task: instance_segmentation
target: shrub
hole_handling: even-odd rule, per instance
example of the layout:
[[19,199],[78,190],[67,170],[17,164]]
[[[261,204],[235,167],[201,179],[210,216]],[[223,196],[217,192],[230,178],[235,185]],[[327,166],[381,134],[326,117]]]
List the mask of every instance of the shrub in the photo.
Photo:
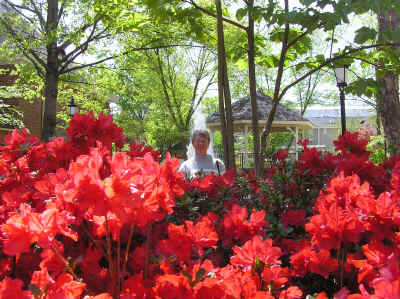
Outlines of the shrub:
[[287,152],[281,151],[275,156],[275,162],[262,178],[257,178],[251,173],[238,177],[232,169],[222,176],[213,175],[186,181],[182,173],[178,173],[179,161],[169,156],[160,164],[159,153],[144,145],[131,144],[128,152],[111,151],[122,147],[125,139],[120,129],[114,125],[110,116],[95,117],[89,114],[75,116],[68,131],[69,142],[58,138],[45,144],[23,131],[14,131],[4,139],[5,145],[0,147],[0,188],[2,205],[0,215],[1,248],[0,273],[0,297],[31,298],[283,298],[301,298],[308,295],[317,298],[393,298],[398,297],[400,266],[399,250],[400,156],[395,156],[379,166],[372,163],[364,141],[359,139],[357,133],[347,133],[335,142],[337,153],[324,155],[302,142],[303,152],[298,161],[286,161]]

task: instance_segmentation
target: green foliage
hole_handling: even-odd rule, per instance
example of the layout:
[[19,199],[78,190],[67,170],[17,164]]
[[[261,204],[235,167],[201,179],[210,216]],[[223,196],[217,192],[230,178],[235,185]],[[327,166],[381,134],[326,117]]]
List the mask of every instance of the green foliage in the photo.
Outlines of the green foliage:
[[22,119],[23,116],[21,112],[13,106],[8,104],[4,102],[1,90],[0,91],[0,128],[22,128],[24,125]]
[[377,165],[383,163],[387,158],[385,150],[385,143],[384,136],[380,135],[376,136],[371,136],[368,144],[366,149],[371,153],[370,155],[370,159],[373,163]]
[[223,153],[223,149],[222,136],[220,131],[216,131],[213,135],[213,146],[214,152],[219,153]]
[[355,42],[359,44],[362,44],[368,41],[373,41],[375,40],[377,35],[377,31],[375,29],[366,27],[362,27],[356,31],[356,35],[354,39]]
[[204,114],[208,116],[209,116],[214,113],[219,111],[218,100],[218,98],[216,97],[205,97],[201,104],[201,109]]
[[376,98],[377,94],[377,90],[378,86],[376,80],[371,78],[359,78],[356,80],[354,80],[348,84],[348,86],[345,90],[357,96],[362,96],[364,95],[370,98]]
[[[124,130],[125,135],[137,142],[145,141],[160,150],[162,154],[168,151],[174,155],[183,156],[186,151],[186,144],[189,139],[191,120],[196,104],[202,101],[204,92],[213,81],[214,65],[210,62],[212,57],[209,51],[199,47],[195,48],[185,47],[168,47],[164,49],[157,49],[144,52],[133,52],[121,57],[116,61],[114,70],[101,70],[96,77],[96,82],[112,96],[119,109],[115,116],[116,121]],[[151,42],[158,32],[163,32],[162,43],[167,45],[179,43],[186,36],[176,24],[168,24],[158,25],[148,23],[138,39],[136,35],[127,35],[120,43],[127,49],[134,48],[139,43]]]
[[5,86],[4,89],[10,96],[8,97],[14,97],[23,99],[30,102],[36,99],[41,99],[43,94],[44,85],[44,81],[42,77],[38,74],[36,70],[32,64],[22,63],[24,64],[13,64],[16,70],[12,71],[10,75],[16,76],[16,80],[13,85]]

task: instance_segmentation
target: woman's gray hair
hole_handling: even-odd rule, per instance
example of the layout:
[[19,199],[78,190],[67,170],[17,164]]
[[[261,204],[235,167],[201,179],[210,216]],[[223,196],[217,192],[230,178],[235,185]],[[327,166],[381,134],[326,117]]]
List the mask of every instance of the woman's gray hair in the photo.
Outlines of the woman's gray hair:
[[192,144],[197,136],[201,136],[207,139],[209,144],[211,139],[210,136],[210,132],[209,134],[208,130],[198,129],[193,131],[191,139],[192,142]]

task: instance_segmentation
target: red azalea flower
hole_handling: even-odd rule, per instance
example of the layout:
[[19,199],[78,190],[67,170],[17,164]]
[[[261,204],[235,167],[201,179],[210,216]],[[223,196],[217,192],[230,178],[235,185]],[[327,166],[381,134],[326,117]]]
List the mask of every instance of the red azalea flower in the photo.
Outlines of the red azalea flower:
[[173,224],[169,224],[168,229],[169,240],[163,240],[158,243],[158,250],[167,258],[176,255],[179,261],[186,262],[190,260],[192,252],[192,250],[201,255],[203,252],[203,248],[212,248],[217,244],[218,238],[213,222],[206,215],[194,224],[192,221],[185,221],[184,225],[178,226]]
[[368,228],[368,217],[363,216],[367,213],[360,208],[362,202],[368,203],[368,201],[373,202],[374,196],[371,191],[367,182],[360,186],[360,181],[357,175],[345,178],[342,172],[338,177],[331,180],[326,189],[326,193],[321,193],[316,203],[314,208],[317,214],[311,217],[310,222],[306,225],[306,229],[312,236],[311,243],[318,247],[324,249],[340,248],[341,242],[359,242]]
[[290,275],[289,268],[281,268],[280,266],[274,265],[276,266],[268,267],[264,267],[264,269],[261,275],[264,280],[269,286],[270,283],[274,290],[277,290],[281,288],[284,284],[288,282]]
[[30,244],[37,242],[42,248],[48,248],[54,240],[55,236],[59,233],[74,239],[76,242],[77,238],[77,234],[70,229],[69,225],[74,222],[74,218],[65,211],[61,212],[55,208],[46,209],[43,213],[40,214],[32,212],[30,206],[22,203],[19,208],[20,213],[9,218],[6,223],[1,226],[1,230],[4,238],[3,245],[4,252],[9,255],[17,255],[17,254],[29,251]]
[[290,263],[295,271],[297,276],[304,276],[306,273],[311,272],[322,275],[326,278],[333,272],[337,270],[338,264],[336,259],[331,258],[328,250],[321,250],[318,252],[316,252],[309,247],[306,247],[299,252],[295,254],[290,257]]
[[0,146],[0,155],[1,159],[7,162],[11,162],[17,159],[27,152],[29,148],[40,143],[38,137],[29,135],[29,134],[25,128],[21,130],[15,129],[9,133],[4,139],[5,146]]
[[302,298],[303,293],[302,292],[297,286],[291,286],[286,290],[282,291],[279,296],[279,299],[298,299]]
[[281,263],[279,259],[281,255],[281,251],[280,248],[272,246],[272,240],[270,239],[264,241],[258,236],[254,236],[251,240],[247,241],[242,247],[235,246],[233,249],[234,254],[231,258],[231,264],[241,267],[245,271],[249,271],[259,266],[260,262],[268,267],[275,265],[280,265]]
[[146,298],[154,298],[153,290],[150,288],[146,288],[142,273],[138,274],[136,274],[130,277],[123,282],[123,285],[120,298],[123,299]]
[[17,279],[14,280],[8,277],[7,277],[1,281],[0,282],[0,298],[9,299],[32,299],[34,298],[33,294],[29,291],[26,291],[22,290],[23,283],[21,280]]
[[292,239],[283,239],[279,241],[279,246],[283,251],[285,253],[293,254],[298,252],[302,250],[303,248],[311,246],[309,240],[305,239],[298,240]]
[[255,298],[256,294],[260,291],[261,287],[260,281],[257,275],[253,275],[252,271],[244,272],[240,269],[231,265],[228,265],[217,272],[217,278],[219,278],[223,281],[224,289],[227,294],[227,298]]
[[[113,297],[108,293],[104,293],[94,296],[88,296],[88,295],[83,298],[84,299],[113,299]],[[120,298],[123,299],[128,299],[124,297],[123,297]],[[131,298],[127,297],[129,298],[129,299]]]
[[159,151],[155,151],[151,146],[146,146],[144,141],[140,144],[139,145],[134,142],[129,143],[130,149],[128,153],[132,158],[143,157],[144,157],[146,153],[150,153],[155,161],[160,162],[161,160],[160,154]]
[[81,298],[81,295],[85,288],[86,284],[81,282],[75,281],[74,280],[72,275],[65,272],[58,276],[54,283],[49,282],[47,286],[46,299],[55,298],[62,298],[77,299]]
[[80,150],[81,154],[85,154],[88,153],[91,147],[95,147],[97,142],[101,142],[106,149],[111,149],[113,142],[117,148],[122,148],[127,139],[123,135],[122,129],[115,125],[111,115],[104,115],[101,112],[96,120],[92,110],[87,114],[75,114],[71,120],[67,132],[68,139],[74,147]]
[[352,133],[347,131],[346,131],[344,135],[339,135],[338,140],[334,141],[334,146],[335,144],[336,151],[342,151],[343,154],[354,154],[360,157],[364,157],[368,160],[370,153],[366,149],[368,142],[367,140],[359,138],[359,133],[357,132]]
[[291,210],[285,211],[282,215],[281,220],[281,224],[285,226],[291,226],[289,225],[298,226],[303,226],[306,222],[306,214],[305,210],[301,209],[299,210]]
[[392,177],[390,182],[392,186],[396,193],[400,195],[400,161],[397,161],[392,171]]
[[64,248],[63,243],[60,242],[56,240],[52,243],[53,247],[57,249],[57,253],[52,249],[45,249],[41,252],[40,256],[42,260],[41,261],[39,265],[41,269],[47,269],[53,275],[57,276],[63,272],[65,267],[65,265],[58,255],[59,254],[63,254],[64,252]]
[[55,281],[54,280],[49,273],[47,269],[45,267],[37,271],[35,271],[32,275],[31,284],[35,285],[38,288],[43,292],[50,284],[54,284]]
[[82,154],[85,154],[89,152],[89,148],[95,146],[96,137],[96,131],[95,133],[96,125],[96,120],[92,110],[88,114],[84,114],[76,113],[70,121],[69,126],[67,129],[67,137],[69,141],[74,147],[79,149]]
[[122,148],[128,139],[123,134],[123,130],[119,127],[113,122],[113,118],[111,114],[104,115],[102,111],[98,116],[96,122],[96,126],[95,130],[96,134],[96,139],[102,143],[106,148],[111,148],[114,142],[117,149]]
[[103,292],[107,289],[108,283],[110,280],[108,269],[101,267],[100,262],[103,257],[102,253],[98,249],[94,248],[87,248],[85,253],[80,264],[80,268],[82,271],[82,277],[87,285],[89,289],[96,293]]
[[318,294],[315,298],[316,299],[328,299],[328,298],[325,292],[322,292]]
[[211,278],[207,277],[202,281],[196,284],[195,289],[194,287],[195,294],[195,298],[198,299],[213,299],[226,298],[227,295],[222,281],[214,278]]
[[278,154],[275,154],[275,158],[281,161],[285,160],[287,158],[288,154],[288,149],[285,150],[281,149],[276,153]]
[[343,287],[340,291],[334,294],[334,299],[345,299],[349,297],[347,296],[351,293],[350,292],[346,287]]
[[305,175],[318,176],[327,172],[332,172],[335,168],[333,155],[329,154],[323,157],[321,152],[313,148],[307,148],[307,143],[303,143],[304,149],[298,160],[296,161],[296,165],[300,175]]
[[222,236],[223,244],[230,244],[234,240],[238,241],[241,243],[251,239],[254,236],[259,234],[263,235],[265,227],[267,227],[268,223],[265,219],[265,211],[259,211],[253,210],[249,220],[247,220],[248,216],[247,209],[236,204],[234,204],[231,209],[224,215],[222,227]]
[[162,275],[157,278],[155,282],[155,286],[153,289],[155,293],[158,298],[169,299],[181,298],[190,299],[194,299],[194,294],[190,286],[189,281],[187,277],[182,275],[183,274],[177,275],[170,275]]

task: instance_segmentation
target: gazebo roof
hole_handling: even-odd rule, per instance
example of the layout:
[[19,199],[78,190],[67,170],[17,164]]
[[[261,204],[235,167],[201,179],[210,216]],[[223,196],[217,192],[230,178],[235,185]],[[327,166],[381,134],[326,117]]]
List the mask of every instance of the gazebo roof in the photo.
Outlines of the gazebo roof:
[[[232,103],[232,113],[233,121],[251,121],[252,117],[251,107],[250,96],[246,96]],[[276,112],[274,119],[274,122],[309,122],[309,120],[304,118],[298,113],[289,109],[282,105],[278,104]],[[270,112],[272,108],[272,98],[266,95],[259,91],[257,91],[257,95],[258,117],[260,121],[266,121]],[[207,118],[206,123],[216,123],[220,121],[219,112],[216,112]]]

